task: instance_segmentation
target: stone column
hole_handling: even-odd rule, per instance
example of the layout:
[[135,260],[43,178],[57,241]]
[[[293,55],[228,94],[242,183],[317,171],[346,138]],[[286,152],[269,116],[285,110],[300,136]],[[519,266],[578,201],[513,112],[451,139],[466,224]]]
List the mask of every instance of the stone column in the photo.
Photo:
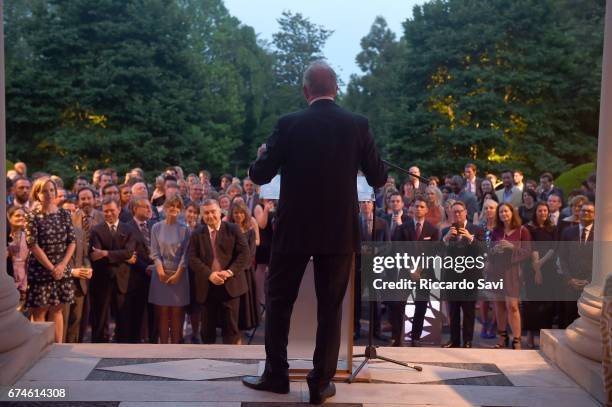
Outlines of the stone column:
[[[19,299],[19,294],[11,277],[7,275],[5,258],[6,254],[6,233],[1,233],[0,238],[0,365],[0,385],[6,385],[11,384],[19,373],[37,358],[38,354],[32,355],[27,352],[32,349],[29,345],[36,336],[32,325],[21,313],[16,310]],[[0,0],[0,168],[5,171],[6,143],[5,110],[5,83],[4,60],[3,9],[4,1]],[[0,230],[6,231],[6,184],[3,180],[0,184]]]
[[602,64],[602,78],[597,158],[597,174],[596,207],[594,234],[594,253],[592,283],[586,287],[578,303],[580,317],[569,326],[566,331],[569,346],[576,352],[593,360],[602,361],[602,345],[600,329],[600,320],[603,298],[603,286],[608,275],[612,274],[612,226],[612,182],[608,179],[612,171],[612,160],[608,157],[612,156],[612,0],[608,0],[606,6],[603,59]]

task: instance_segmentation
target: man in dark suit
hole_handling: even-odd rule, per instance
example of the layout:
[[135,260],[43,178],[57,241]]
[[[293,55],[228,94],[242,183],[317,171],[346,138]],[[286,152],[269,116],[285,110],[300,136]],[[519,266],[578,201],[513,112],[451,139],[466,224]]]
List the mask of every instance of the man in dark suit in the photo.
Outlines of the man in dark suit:
[[202,205],[201,212],[205,225],[200,226],[190,237],[189,254],[189,262],[190,272],[192,276],[191,283],[195,285],[196,302],[205,306],[202,316],[202,343],[215,343],[219,314],[221,319],[223,343],[228,344],[240,344],[240,331],[238,327],[240,296],[247,292],[248,288],[246,277],[244,271],[249,265],[249,249],[245,237],[237,225],[221,221],[221,210],[216,200],[208,199]]
[[467,215],[468,219],[473,219],[474,214],[478,211],[478,203],[476,197],[473,193],[467,191],[464,187],[464,178],[458,175],[454,175],[451,180],[451,188],[453,192],[450,197],[456,200],[463,202],[468,211]]
[[90,288],[91,302],[92,343],[109,342],[105,331],[108,323],[111,305],[115,310],[116,322],[115,337],[117,342],[124,343],[138,343],[140,339],[140,330],[145,301],[144,296],[144,276],[133,271],[129,265],[136,263],[136,241],[132,227],[125,223],[119,221],[120,208],[118,202],[111,198],[107,198],[101,203],[105,221],[91,229],[90,240],[90,257],[92,261],[93,271]]
[[482,178],[477,177],[477,168],[475,164],[471,163],[468,163],[464,166],[465,190],[475,195],[479,199],[481,198],[482,194],[481,188]]
[[412,166],[408,169],[410,174],[414,174],[415,176],[408,175],[408,181],[411,183],[414,190],[414,195],[416,196],[421,195],[425,195],[425,191],[428,185],[424,183],[418,178],[421,174],[419,166]]
[[[340,343],[340,331],[342,315],[342,303],[353,268],[354,254],[360,250],[360,242],[356,180],[358,169],[362,170],[369,184],[376,189],[384,184],[387,177],[370,132],[367,119],[342,109],[334,101],[338,87],[334,71],[324,62],[315,62],[305,71],[303,91],[309,105],[307,109],[286,115],[279,119],[267,143],[258,150],[258,158],[249,171],[250,177],[256,184],[265,185],[281,170],[281,185],[277,219],[267,280],[268,290],[266,309],[266,368],[262,377],[245,377],[243,384],[256,389],[285,393],[289,391],[287,352],[289,326],[292,310],[305,268],[311,256],[314,258],[314,273],[317,302],[317,339],[313,360],[314,368],[308,375],[311,404],[320,402],[336,393],[331,380],[335,374]],[[304,199],[304,190],[318,194],[317,199]]]
[[[422,197],[417,197],[414,201],[414,218],[404,223],[395,231],[392,240],[396,241],[417,242],[435,242],[439,241],[439,234],[438,229],[425,220],[429,210],[427,201]],[[417,288],[415,294],[415,309],[412,323],[411,342],[412,346],[420,346],[420,340],[423,328],[424,321],[430,294],[429,290]],[[403,346],[405,313],[406,301],[395,301],[392,305],[392,309],[391,313],[392,317],[392,346]],[[425,269],[410,275],[416,280],[422,278],[426,279],[435,277],[433,269]],[[421,248],[415,247],[414,253],[427,252],[433,248],[424,244]]]
[[549,172],[544,172],[540,177],[540,184],[538,188],[539,196],[538,195],[539,200],[546,202],[550,194],[556,194],[560,197],[562,202],[564,198],[563,191],[561,188],[554,186],[553,181],[553,175]]
[[382,217],[388,224],[391,238],[395,233],[396,229],[411,219],[404,205],[404,201],[400,192],[396,191],[389,194],[389,205],[392,212],[388,214],[384,214]]
[[144,294],[146,314],[146,318],[144,323],[146,327],[146,336],[143,331],[143,337],[150,343],[158,343],[158,329],[155,317],[155,305],[148,302],[148,298],[152,269],[153,262],[150,256],[150,233],[152,226],[156,223],[152,219],[152,206],[149,200],[143,197],[132,198],[130,205],[133,216],[127,223],[132,227],[134,231],[136,258],[136,262],[130,266],[134,272],[144,277]]
[[[361,273],[361,255],[357,254],[355,258],[354,307],[354,338],[359,339],[361,328],[360,322],[361,316],[361,298],[362,294]],[[374,206],[372,201],[364,201],[360,203],[360,236],[362,242],[372,242],[372,231],[374,215]],[[385,242],[390,240],[390,234],[388,225],[382,218],[377,216],[375,222],[375,236],[374,241],[381,242]],[[380,318],[381,314],[380,305],[381,304],[377,303],[374,325],[374,336],[379,339],[383,339],[381,333],[381,323]]]
[[[467,221],[467,210],[464,202],[456,201],[451,208],[455,218],[455,223],[442,231],[442,240],[448,244],[446,255],[454,258],[467,257],[476,258],[482,254],[482,246],[478,243],[484,240],[484,231],[479,227]],[[448,348],[461,347],[461,329],[463,325],[463,347],[471,348],[472,344],[475,320],[475,307],[477,296],[477,288],[473,290],[462,290],[446,291],[449,302],[451,338],[443,347]],[[474,267],[467,267],[463,270],[456,269],[443,269],[443,281],[460,281],[464,279],[475,284],[483,275],[483,270],[477,267],[474,261]],[[463,318],[461,321],[461,313],[463,313]]]
[[255,185],[252,180],[248,177],[243,179],[243,186],[244,192],[243,197],[248,209],[250,214],[252,214],[255,207],[259,201],[259,196],[256,192]]
[[592,276],[593,250],[595,206],[592,203],[588,202],[581,206],[579,217],[581,222],[577,225],[569,226],[564,229],[561,236],[560,253],[560,260],[562,272],[566,283],[566,294],[564,299],[572,301],[561,301],[561,305],[560,328],[565,328],[579,317],[578,313],[577,302],[585,286],[591,282]]

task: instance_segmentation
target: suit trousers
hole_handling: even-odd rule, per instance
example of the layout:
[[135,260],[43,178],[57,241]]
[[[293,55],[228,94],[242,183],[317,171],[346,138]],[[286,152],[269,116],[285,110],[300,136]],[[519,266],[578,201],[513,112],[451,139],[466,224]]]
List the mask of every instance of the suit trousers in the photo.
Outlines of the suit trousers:
[[216,341],[216,329],[221,324],[223,344],[235,344],[239,343],[241,337],[241,333],[238,326],[240,302],[240,297],[230,297],[224,286],[216,286],[209,282],[209,289],[208,293],[201,316],[201,332],[202,342],[206,344],[214,344]]
[[[329,254],[321,255],[313,254],[315,291],[317,300],[317,322],[316,345],[313,357],[314,368],[308,373],[308,381],[314,385],[325,386],[334,376],[336,371],[341,337],[342,304],[354,265],[354,254]],[[265,332],[266,365],[264,376],[273,380],[287,380],[288,374],[287,346],[291,316],[305,269],[312,255],[306,254],[285,254],[272,252],[266,284],[266,309]]]
[[110,308],[112,304],[113,292],[116,287],[115,281],[110,278],[103,278],[99,277],[91,281],[89,294],[90,300],[90,320],[92,329],[91,340],[92,343],[105,343],[109,342],[108,324],[110,320]]
[[140,343],[141,337],[141,329],[146,300],[144,296],[144,287],[124,294],[116,290],[115,294],[116,324],[115,335],[117,343]]
[[115,331],[115,340],[119,343],[140,343],[140,329],[146,300],[144,296],[144,287],[136,289],[124,294],[119,292],[116,283],[112,278],[104,281],[99,281],[91,285],[90,289],[92,337],[92,343],[104,343],[109,342],[109,335],[107,330],[110,319],[111,306],[113,308],[116,322]]
[[427,307],[429,303],[430,292],[429,290],[415,289],[415,308],[412,323],[411,340],[420,340],[422,334]]
[[[454,345],[459,346],[461,343],[461,325],[463,325],[463,343],[470,342],[473,340],[474,327],[475,321],[475,301],[449,301],[450,315],[451,341]],[[463,324],[461,324],[461,312],[463,312]]]
[[64,342],[69,343],[77,343],[81,342],[81,338],[80,334],[81,328],[81,323],[85,298],[75,286],[73,281],[73,288],[75,291],[75,302],[72,304],[65,304],[63,312],[64,322]]

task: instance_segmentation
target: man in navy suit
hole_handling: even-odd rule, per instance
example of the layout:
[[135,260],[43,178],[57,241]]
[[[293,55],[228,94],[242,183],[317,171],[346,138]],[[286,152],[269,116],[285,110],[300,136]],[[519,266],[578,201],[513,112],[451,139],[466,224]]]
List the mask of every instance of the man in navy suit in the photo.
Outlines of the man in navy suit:
[[[354,256],[360,249],[356,174],[361,169],[370,185],[376,189],[385,183],[387,175],[369,130],[368,119],[342,109],[334,101],[338,89],[336,75],[332,68],[324,62],[314,62],[304,73],[304,95],[309,105],[307,109],[280,117],[266,144],[260,147],[257,161],[249,168],[249,177],[258,185],[267,184],[281,170],[280,196],[267,283],[265,342],[266,346],[266,367],[262,377],[244,377],[243,384],[254,389],[285,393],[289,391],[287,348],[290,319],[303,274],[311,256],[314,261],[314,275],[317,300],[317,336],[313,362],[314,368],[308,375],[310,402],[316,404],[335,394],[335,387],[331,381],[335,374],[339,352],[342,303],[353,268]],[[304,199],[304,190],[317,195],[315,199]]]
[[[455,223],[442,231],[442,240],[448,244],[446,255],[456,258],[466,256],[476,258],[482,253],[482,247],[478,242],[484,241],[484,230],[478,226],[468,222],[466,205],[460,201],[453,203],[452,209],[455,219]],[[442,347],[449,348],[459,347],[461,343],[461,329],[463,325],[463,347],[471,348],[472,344],[475,320],[475,309],[477,289],[472,290],[459,290],[447,292],[449,300],[451,340]],[[443,281],[459,281],[465,279],[475,284],[483,275],[483,271],[475,265],[464,270],[443,269]],[[461,321],[461,313],[463,313],[463,318]]]
[[[372,201],[364,201],[360,203],[360,231],[361,241],[366,242],[371,242],[373,234],[372,229],[375,223],[375,242],[388,242],[390,239],[389,227],[383,218],[376,216],[374,222],[374,205]],[[360,273],[361,269],[361,255],[357,254],[355,259],[354,310],[354,339],[359,339],[361,328],[360,322],[361,316],[361,311],[362,277]],[[381,316],[380,304],[377,302],[374,326],[374,337],[382,340],[380,315]]]
[[[393,241],[421,242],[435,242],[439,241],[439,230],[425,219],[429,210],[427,201],[421,197],[416,197],[413,203],[414,218],[409,220],[396,229],[393,237]],[[424,321],[430,294],[429,290],[417,288],[415,292],[415,309],[412,323],[411,342],[412,346],[419,346],[423,328]],[[403,346],[404,330],[404,322],[406,301],[398,301],[392,303],[392,346]],[[434,271],[429,269],[424,269],[413,273],[411,277],[418,281],[421,278],[434,278]],[[415,250],[415,253],[431,250],[433,247],[423,244],[419,250]]]
[[145,288],[143,274],[132,271],[131,266],[136,260],[136,241],[132,227],[125,223],[119,221],[120,208],[118,202],[112,198],[105,198],[102,204],[104,222],[94,226],[91,230],[89,244],[93,270],[90,287],[91,307],[92,343],[109,342],[106,330],[112,305],[116,311],[116,326],[115,333],[116,341],[122,343],[140,343],[140,330],[145,302],[144,296]]
[[152,268],[148,267],[154,263],[150,256],[150,232],[152,227],[155,222],[152,219],[152,206],[148,198],[142,197],[132,198],[130,205],[133,216],[128,223],[133,229],[136,242],[136,262],[131,266],[133,271],[142,275],[145,280],[146,322],[147,332],[147,338],[144,338],[150,343],[158,343],[158,329],[155,317],[155,305],[148,302],[148,298],[151,275]]

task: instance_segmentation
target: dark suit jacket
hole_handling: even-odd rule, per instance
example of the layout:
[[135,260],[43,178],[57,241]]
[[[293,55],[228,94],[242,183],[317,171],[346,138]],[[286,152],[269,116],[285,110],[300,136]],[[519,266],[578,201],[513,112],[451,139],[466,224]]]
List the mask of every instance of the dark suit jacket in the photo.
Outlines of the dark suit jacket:
[[562,270],[566,280],[573,278],[591,281],[592,277],[593,247],[594,225],[592,228],[586,241],[591,242],[587,245],[576,243],[580,241],[580,230],[579,225],[565,227],[561,234],[561,242],[559,245],[559,256]]
[[558,187],[552,186],[554,187],[550,190],[552,191],[545,192],[541,192],[538,198],[541,200],[546,202],[550,194],[556,194],[560,196],[563,203],[564,201],[564,194],[562,189]]
[[[427,221],[423,221],[421,233],[418,240],[416,238],[416,232],[415,223],[411,218],[396,229],[392,237],[392,241],[416,242],[429,242],[427,243],[418,243],[410,250],[414,253],[424,253],[427,255],[435,255],[434,250],[440,246],[439,241],[439,230]],[[421,278],[431,278],[435,276],[433,268],[422,271]]]
[[[391,229],[392,225],[392,221],[393,215],[388,213],[385,213],[380,216],[387,222],[391,235],[391,239],[393,240],[394,233]],[[406,209],[404,207],[403,212],[401,216],[402,224],[402,225],[410,221],[411,221],[411,219]],[[396,232],[399,227],[400,226],[396,226]]]
[[121,222],[128,223],[133,219],[133,215],[127,208],[123,207],[122,207],[120,212],[119,219]]
[[259,195],[256,193],[253,194],[253,202],[250,208],[248,205],[247,196],[246,192],[245,194],[242,195],[243,198],[245,203],[249,209],[250,213],[252,213],[255,207],[259,202]]
[[[408,221],[399,226],[395,231],[394,235],[392,236],[392,240],[397,241],[416,241],[416,233],[415,224],[412,219],[408,219]],[[432,225],[428,221],[424,221],[422,227],[420,236],[418,240],[421,241],[430,241],[434,242],[439,241],[440,238],[438,229]]]
[[[375,188],[384,185],[387,175],[377,150],[366,118],[346,111],[330,100],[318,100],[305,110],[285,115],[279,119],[267,143],[267,151],[250,167],[249,174],[254,183],[261,185],[267,184],[281,170],[281,185],[277,221],[273,238],[273,251],[288,254],[351,254],[360,250],[360,242],[356,177],[358,170],[362,170],[369,184]],[[309,194],[314,194],[312,199],[304,199]]]
[[[226,290],[230,297],[237,297],[247,292],[248,287],[244,270],[249,267],[250,253],[246,238],[237,225],[230,223],[222,222],[216,238],[216,247],[217,258],[222,270],[230,269],[235,275],[228,279],[223,286]],[[189,270],[192,277],[191,281],[195,286],[196,303],[205,303],[210,285],[209,277],[212,272],[213,254],[208,225],[201,225],[191,234],[189,248]]]
[[[476,196],[479,200],[482,196],[481,186],[483,179],[479,177],[476,177],[475,182],[475,186],[476,190],[477,191],[473,192]],[[468,191],[467,186],[468,181],[469,180],[465,179],[465,184],[466,184],[464,188],[465,191],[471,192],[472,191]]]
[[93,247],[100,249],[109,251],[109,255],[97,261],[92,261],[93,275],[91,280],[91,284],[108,284],[110,280],[114,280],[120,293],[125,294],[142,288],[144,284],[144,277],[139,273],[132,272],[130,265],[126,262],[132,255],[136,249],[136,241],[132,227],[125,223],[119,222],[115,235],[113,236],[107,224],[104,222],[97,225],[90,230],[90,255]]
[[[137,262],[131,267],[137,272],[146,273],[146,267],[154,263],[150,257],[150,247],[147,247],[145,238],[138,225],[134,220],[133,216],[132,219],[127,223],[133,230],[135,242],[135,250],[137,254]],[[154,222],[148,220],[147,225],[150,234]]]
[[[471,243],[464,238],[458,239],[455,237],[451,238],[446,249],[446,255],[451,256],[456,258],[460,256],[469,256],[475,258],[484,254],[484,247],[482,243],[484,240],[484,230],[478,226],[468,222],[465,228],[475,237]],[[475,283],[478,279],[483,278],[483,270],[475,266],[467,269],[461,272],[451,269],[442,269],[442,281],[460,281],[464,279]],[[459,290],[455,291],[449,290],[445,290],[449,300],[476,300],[477,288],[473,290]],[[442,239],[448,232],[451,227],[447,227],[440,234]]]
[[[385,221],[379,217],[376,217],[375,230],[375,241],[390,241],[390,235],[389,228]],[[360,235],[361,241],[372,241],[372,234],[367,230],[367,226],[363,222],[362,218],[360,216]]]

